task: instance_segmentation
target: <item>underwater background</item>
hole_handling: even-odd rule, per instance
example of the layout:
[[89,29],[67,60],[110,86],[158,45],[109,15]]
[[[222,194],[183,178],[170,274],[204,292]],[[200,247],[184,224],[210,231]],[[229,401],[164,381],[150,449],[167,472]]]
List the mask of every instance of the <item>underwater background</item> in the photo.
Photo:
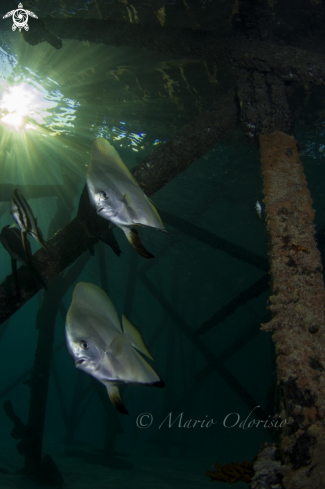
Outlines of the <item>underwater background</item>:
[[[60,276],[69,280],[54,280],[0,326],[1,405],[9,399],[21,421],[27,423],[30,395],[28,380],[33,364],[38,335],[37,323],[55,315],[55,330],[42,453],[51,455],[68,488],[109,487],[204,488],[212,483],[205,473],[216,461],[220,464],[253,459],[261,443],[277,440],[276,430],[262,426],[239,426],[244,419],[269,421],[277,410],[276,367],[272,334],[260,331],[260,324],[271,320],[266,308],[269,295],[267,242],[263,220],[256,214],[255,203],[263,199],[258,146],[247,138],[239,121],[234,129],[152,197],[169,235],[150,229],[139,229],[143,244],[156,258],[146,261],[129,245],[120,229],[113,229],[122,253],[118,256],[101,241],[95,247],[95,255],[85,253]],[[14,222],[9,212],[11,193],[18,186],[28,201],[46,241],[77,216],[79,199],[86,180],[92,142],[102,136],[112,144],[130,170],[156,147],[163,144],[237,84],[230,66],[128,46],[117,47],[66,38],[59,50],[45,42],[30,46],[18,32],[11,32],[11,18],[1,21],[0,40],[0,135],[0,229]],[[131,384],[121,388],[121,396],[130,416],[120,415],[109,402],[105,388],[75,368],[66,348],[64,326],[74,287],[79,281],[95,283],[106,291],[120,314],[124,313],[141,332],[154,359],[153,366],[166,385],[164,389]],[[231,19],[235,2],[200,2],[56,1],[23,3],[40,17],[99,19],[109,17],[119,21],[212,31],[220,26],[220,36],[233,34]],[[289,101],[296,136],[316,214],[316,233],[322,231],[324,223],[324,103],[324,91],[292,83]],[[0,408],[0,485],[4,488],[32,488],[40,485],[16,473],[24,465],[11,434],[14,425]],[[4,248],[0,248],[0,282],[11,273],[11,259]],[[1,2],[1,17],[19,2]],[[279,13],[278,6],[266,1],[267,8]],[[201,426],[202,421],[214,420],[209,427]],[[34,240],[30,240],[33,252],[39,247]],[[63,290],[57,301],[56,286]],[[243,481],[234,487],[249,487]],[[225,484],[213,481],[215,488]],[[37,21],[30,22],[31,31]]]

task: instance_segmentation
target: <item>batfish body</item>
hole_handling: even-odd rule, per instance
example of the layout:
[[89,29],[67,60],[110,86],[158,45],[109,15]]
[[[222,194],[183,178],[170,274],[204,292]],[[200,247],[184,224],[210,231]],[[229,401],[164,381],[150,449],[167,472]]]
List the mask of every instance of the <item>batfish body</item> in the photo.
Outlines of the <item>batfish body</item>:
[[70,354],[74,359],[76,367],[91,375],[106,386],[108,394],[113,404],[121,413],[128,414],[121,400],[118,390],[118,384],[132,383],[158,386],[163,388],[164,384],[154,370],[144,359],[139,352],[152,359],[138,330],[122,315],[122,329],[116,309],[106,293],[100,288],[93,284],[80,282],[75,287],[71,304],[67,314],[65,326],[67,346]]

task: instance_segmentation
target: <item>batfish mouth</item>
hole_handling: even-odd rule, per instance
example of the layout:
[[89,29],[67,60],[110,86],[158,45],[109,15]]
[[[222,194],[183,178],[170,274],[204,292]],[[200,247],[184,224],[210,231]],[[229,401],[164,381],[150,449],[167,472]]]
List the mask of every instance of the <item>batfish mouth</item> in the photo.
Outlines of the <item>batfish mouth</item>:
[[85,358],[81,358],[75,361],[75,365],[77,368],[81,366],[86,360]]
[[103,208],[105,207],[101,207],[97,209],[97,214],[98,214],[105,209]]

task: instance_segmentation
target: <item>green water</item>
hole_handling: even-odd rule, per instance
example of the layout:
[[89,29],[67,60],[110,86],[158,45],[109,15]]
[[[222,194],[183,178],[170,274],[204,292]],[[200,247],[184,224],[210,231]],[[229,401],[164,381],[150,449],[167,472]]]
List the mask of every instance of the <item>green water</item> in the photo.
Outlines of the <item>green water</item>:
[[[140,230],[143,244],[156,258],[146,261],[131,247],[120,229],[113,230],[123,254],[118,257],[103,243],[95,244],[95,257],[88,252],[78,259],[77,279],[69,284],[57,310],[53,356],[44,429],[43,454],[50,454],[64,478],[67,488],[108,487],[129,488],[131,483],[138,488],[207,487],[211,482],[204,474],[215,463],[252,460],[262,441],[276,441],[276,432],[261,424],[257,427],[248,421],[269,420],[276,411],[275,355],[271,335],[260,331],[260,324],[270,319],[266,310],[269,291],[250,298],[200,336],[194,331],[267,273],[243,259],[246,250],[267,261],[267,241],[263,222],[255,211],[255,202],[263,199],[258,147],[246,139],[239,123],[234,130],[152,197],[157,209],[166,212],[166,235],[150,229]],[[18,32],[4,31],[0,34],[1,118],[10,115],[18,118],[1,120],[0,184],[22,185],[45,239],[49,239],[76,216],[81,192],[85,184],[92,142],[98,137],[105,137],[114,147],[130,170],[158,145],[162,144],[219,98],[233,82],[232,74],[217,71],[213,63],[128,47],[117,47],[65,39],[59,51],[44,42],[35,46],[28,45]],[[103,404],[89,377],[76,369],[65,345],[64,322],[75,284],[81,281],[96,284],[107,292],[120,314],[125,313],[140,330],[154,358],[154,367],[167,386],[163,389],[138,385],[127,385],[121,389],[122,399],[130,414],[123,417],[108,403]],[[1,404],[9,398],[17,415],[26,424],[29,410],[30,390],[26,382],[33,364],[38,332],[34,326],[45,297],[50,302],[55,285],[46,292],[42,290],[0,326]],[[321,229],[324,221],[322,116],[316,128],[309,120],[302,121],[295,129],[316,211],[317,230]],[[16,449],[17,440],[11,437],[12,423],[0,408],[0,467],[10,472],[0,475],[1,487],[20,488],[39,487],[36,482],[17,474],[24,462]],[[30,2],[29,8],[45,15],[95,17],[97,10],[93,2],[60,2]],[[94,2],[119,21],[134,11],[127,2]],[[144,22],[152,22],[153,14],[163,7],[163,2],[138,3],[134,7]],[[14,222],[9,211],[9,200],[0,196],[0,228]],[[0,282],[11,273],[10,256],[1,248]],[[33,195],[32,185],[48,185],[50,195],[39,197]],[[178,4],[177,14],[184,27],[191,27],[191,16],[185,22]],[[217,6],[224,18],[228,17],[228,7]],[[242,249],[237,254],[229,253],[233,243]],[[217,238],[229,243],[221,251]],[[40,246],[30,239],[33,252]],[[223,487],[223,483],[213,482],[215,487]],[[211,21],[207,22],[207,29],[213,29]],[[244,482],[234,487],[249,487]],[[224,20],[225,33],[230,29]]]

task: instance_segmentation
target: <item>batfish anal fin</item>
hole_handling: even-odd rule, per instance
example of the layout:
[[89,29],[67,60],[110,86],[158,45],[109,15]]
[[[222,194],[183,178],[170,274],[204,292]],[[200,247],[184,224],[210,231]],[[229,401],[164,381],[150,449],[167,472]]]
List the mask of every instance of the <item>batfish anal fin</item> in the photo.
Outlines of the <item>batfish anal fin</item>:
[[141,334],[133,324],[128,320],[124,314],[122,314],[122,320],[123,330],[127,335],[131,337],[132,341],[132,345],[136,348],[142,353],[152,360],[153,360],[153,358],[149,352],[145,344]]
[[118,387],[114,384],[112,384],[108,382],[105,383],[107,389],[108,395],[113,405],[121,414],[125,414],[127,415],[129,414],[122,402],[119,392]]
[[138,253],[141,256],[147,259],[155,258],[154,257],[154,255],[153,255],[145,249],[140,239],[140,237],[137,231],[133,228],[123,227],[121,225],[121,227],[125,234],[129,242],[132,246]]

